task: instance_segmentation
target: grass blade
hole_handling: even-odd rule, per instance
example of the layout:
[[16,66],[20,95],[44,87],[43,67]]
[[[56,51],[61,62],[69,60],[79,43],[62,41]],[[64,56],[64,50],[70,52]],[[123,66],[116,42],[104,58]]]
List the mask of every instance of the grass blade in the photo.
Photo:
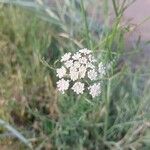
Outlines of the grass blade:
[[0,120],[0,125],[7,129],[9,131],[16,137],[31,149],[32,149],[32,144],[20,133],[10,125],[1,119]]

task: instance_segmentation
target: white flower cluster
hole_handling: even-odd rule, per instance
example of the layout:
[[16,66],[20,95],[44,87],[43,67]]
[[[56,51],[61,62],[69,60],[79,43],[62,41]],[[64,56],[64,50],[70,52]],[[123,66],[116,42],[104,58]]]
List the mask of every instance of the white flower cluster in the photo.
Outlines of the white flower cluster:
[[62,67],[57,69],[56,72],[57,72],[57,76],[59,79],[59,81],[57,83],[57,87],[60,92],[64,93],[65,90],[71,89],[77,94],[83,94],[83,93],[86,89],[88,92],[93,98],[97,96],[101,93],[101,84],[99,83],[90,84],[92,83],[98,79],[103,77],[105,74],[105,68],[103,64],[102,63],[98,64],[97,63],[93,55],[92,56],[92,51],[87,49],[82,49],[75,53],[76,54],[66,53],[61,59]]

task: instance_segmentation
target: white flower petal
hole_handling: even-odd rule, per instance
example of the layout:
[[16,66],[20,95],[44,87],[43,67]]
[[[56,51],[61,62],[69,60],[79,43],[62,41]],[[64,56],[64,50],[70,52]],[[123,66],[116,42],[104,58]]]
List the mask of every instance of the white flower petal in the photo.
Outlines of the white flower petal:
[[92,51],[85,48],[80,50],[79,51],[79,52],[84,54],[88,54],[92,53]]
[[98,71],[100,75],[101,79],[106,73],[106,69],[102,62],[100,63],[99,63],[98,67]]
[[92,80],[96,80],[97,76],[97,72],[93,69],[94,70],[89,70],[87,74],[89,79]]
[[72,89],[75,93],[79,94],[83,94],[84,88],[84,84],[80,82],[76,82],[73,86]]
[[66,80],[62,79],[58,81],[57,82],[57,86],[58,90],[62,92],[63,93],[65,93],[63,92],[69,88],[69,80]]
[[90,55],[88,57],[90,62],[96,62],[96,58],[95,60],[94,56]]
[[95,69],[95,67],[92,63],[88,63],[87,62],[86,67],[91,69]]
[[66,75],[66,71],[65,67],[62,66],[61,68],[57,69],[56,68],[57,75],[55,76],[58,76],[60,78],[64,77]]
[[73,65],[73,60],[69,60],[65,62],[64,65],[68,68],[72,67]]
[[66,53],[66,54],[62,56],[61,61],[62,62],[69,60],[71,56],[71,55],[70,51],[69,53]]
[[69,75],[72,81],[74,81],[78,79],[79,75],[79,73],[76,68],[72,67],[70,69],[70,74]]
[[76,53],[71,57],[75,60],[78,60],[81,56],[82,55],[78,52]]
[[84,78],[86,73],[87,69],[86,67],[82,65],[79,69],[79,76],[80,78]]
[[77,69],[80,68],[81,64],[80,65],[79,61],[75,61],[73,65],[73,67]]
[[88,63],[87,62],[87,58],[86,57],[83,57],[79,58],[79,63],[84,64]]
[[91,87],[90,85],[88,89],[90,90],[89,94],[92,95],[93,98],[97,96],[101,93],[101,88],[100,83],[96,84],[97,83],[93,84]]

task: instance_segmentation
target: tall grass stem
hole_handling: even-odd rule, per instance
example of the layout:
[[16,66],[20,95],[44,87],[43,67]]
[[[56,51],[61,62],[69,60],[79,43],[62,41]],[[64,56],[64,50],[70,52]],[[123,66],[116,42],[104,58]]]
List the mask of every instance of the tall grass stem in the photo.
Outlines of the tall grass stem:
[[109,121],[109,114],[110,104],[110,100],[111,86],[111,79],[109,79],[108,82],[107,89],[107,93],[105,101],[105,105],[106,109],[105,114],[104,127],[104,141],[107,140],[107,133]]
[[115,14],[117,18],[119,14],[118,13],[117,4],[116,6],[116,1],[114,0],[112,0],[113,6],[115,13]]
[[90,37],[90,33],[88,23],[87,17],[85,9],[83,0],[81,0],[81,9],[83,17],[83,19],[85,27],[85,33],[86,39],[86,43],[88,47],[88,48],[92,49],[92,42]]

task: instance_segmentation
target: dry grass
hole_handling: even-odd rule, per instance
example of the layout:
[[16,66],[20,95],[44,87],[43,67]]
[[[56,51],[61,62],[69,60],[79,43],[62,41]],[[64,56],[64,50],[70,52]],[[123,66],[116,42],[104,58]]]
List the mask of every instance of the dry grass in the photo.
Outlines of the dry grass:
[[[44,17],[43,11],[36,11],[30,8],[4,5],[0,9],[0,100],[0,118],[8,122],[24,136],[26,140],[31,142],[35,150],[50,149],[100,149],[113,149],[117,150],[126,149],[149,149],[149,104],[149,88],[149,74],[140,69],[133,72],[125,59],[120,66],[120,63],[124,55],[124,34],[128,31],[120,25],[120,18],[116,18],[111,29],[107,28],[107,20],[99,31],[99,27],[95,29],[94,21],[90,26],[86,26],[89,21],[84,10],[84,3],[83,3],[81,12],[79,2],[77,6],[70,2],[62,8],[67,11],[63,11],[60,15],[56,11],[52,12],[59,18],[58,20],[52,15]],[[54,68],[59,57],[64,53],[68,51],[74,51],[85,45],[91,47],[99,59],[99,54],[103,55],[104,62],[110,62],[114,60],[111,70],[105,81],[105,85],[101,96],[91,103],[87,103],[87,97],[83,95],[78,102],[72,94],[61,95],[57,92],[56,85],[56,78]],[[18,145],[22,140],[16,140],[12,134],[5,129],[6,125],[0,128],[2,140],[1,149],[26,149],[23,144]],[[9,136],[4,134],[8,132]],[[81,22],[80,27],[78,22]],[[147,78],[147,83],[144,82]]]

